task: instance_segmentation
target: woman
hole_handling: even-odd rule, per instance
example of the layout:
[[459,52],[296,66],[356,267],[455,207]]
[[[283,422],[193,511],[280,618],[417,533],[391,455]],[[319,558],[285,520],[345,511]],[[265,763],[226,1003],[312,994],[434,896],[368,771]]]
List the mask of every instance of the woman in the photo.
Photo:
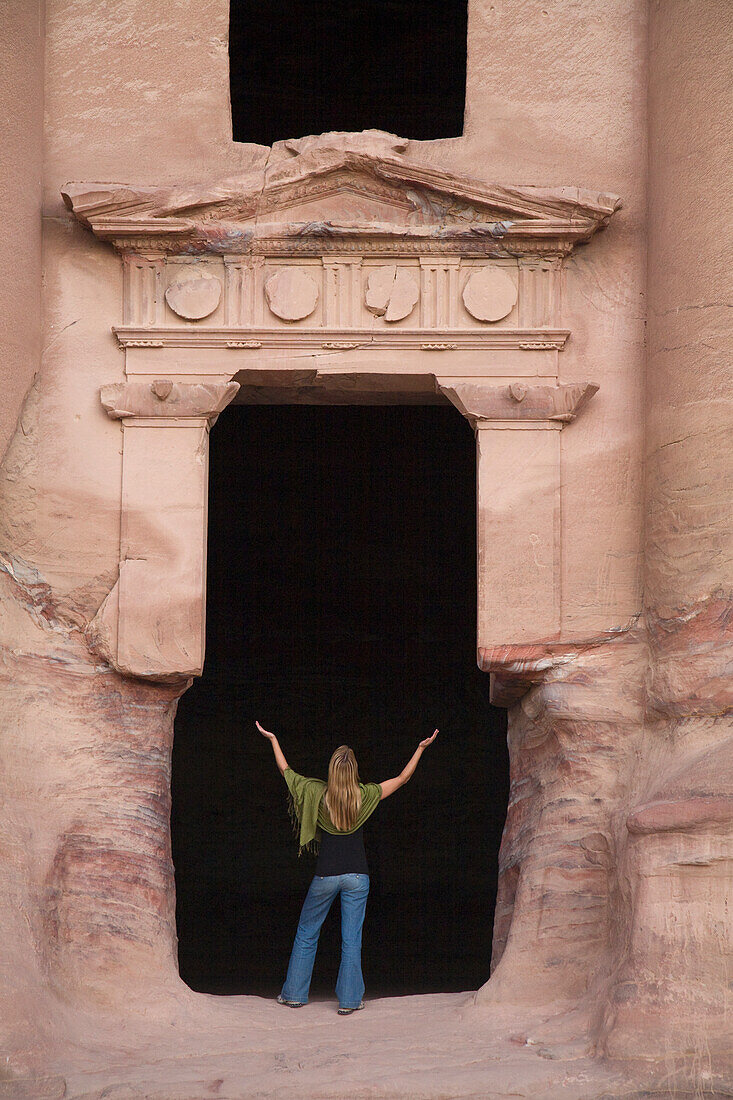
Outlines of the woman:
[[277,1002],[292,1007],[303,1007],[307,1001],[320,930],[335,897],[341,893],[342,946],[340,967],[335,989],[339,1004],[338,1014],[345,1015],[364,1008],[364,985],[361,967],[361,948],[362,930],[369,887],[369,876],[361,827],[380,802],[406,783],[414,772],[424,750],[437,737],[438,729],[421,743],[399,776],[380,783],[360,784],[357,763],[352,749],[343,744],[333,753],[329,765],[327,782],[302,776],[290,769],[274,734],[264,729],[257,720],[257,728],[271,743],[277,765],[288,786],[291,817],[299,830],[299,855],[303,848],[319,853],[315,873],[304,902],[285,981]]

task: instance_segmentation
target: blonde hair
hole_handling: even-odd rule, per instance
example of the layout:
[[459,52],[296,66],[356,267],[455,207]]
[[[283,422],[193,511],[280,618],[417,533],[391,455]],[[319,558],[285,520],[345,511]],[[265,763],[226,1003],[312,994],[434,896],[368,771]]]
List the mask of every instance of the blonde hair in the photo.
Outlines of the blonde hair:
[[353,828],[361,807],[361,793],[359,785],[359,775],[357,762],[352,749],[346,745],[342,745],[333,752],[329,765],[327,785],[324,797],[324,803],[333,824],[338,830],[347,830]]

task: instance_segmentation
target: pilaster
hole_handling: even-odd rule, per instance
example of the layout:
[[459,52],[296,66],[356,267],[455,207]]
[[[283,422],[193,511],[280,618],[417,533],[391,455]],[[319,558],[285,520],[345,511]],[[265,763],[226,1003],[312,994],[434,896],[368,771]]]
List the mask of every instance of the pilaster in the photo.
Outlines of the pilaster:
[[126,674],[160,680],[185,678],[202,673],[205,643],[206,546],[208,481],[208,434],[212,423],[240,389],[236,382],[217,384],[175,383],[167,378],[148,383],[131,382],[103,387],[100,397],[108,416],[121,422],[123,441],[119,578],[89,629],[90,640],[113,666]]

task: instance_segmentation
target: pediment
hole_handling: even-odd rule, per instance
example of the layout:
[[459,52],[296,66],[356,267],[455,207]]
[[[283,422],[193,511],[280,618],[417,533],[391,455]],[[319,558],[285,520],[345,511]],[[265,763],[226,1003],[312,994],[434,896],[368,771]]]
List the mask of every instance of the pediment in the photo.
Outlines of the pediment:
[[563,254],[604,226],[621,203],[616,196],[585,191],[576,187],[553,188],[500,186],[413,161],[394,148],[345,141],[324,146],[290,143],[259,171],[208,186],[161,189],[118,184],[72,183],[62,190],[64,201],[78,219],[100,237],[111,240],[120,250],[132,250],[141,242],[165,252],[237,252],[257,250],[257,242],[286,237],[294,241],[378,237],[384,239],[444,241],[447,250],[458,241],[499,242],[514,253],[534,248]]
[[371,173],[345,165],[319,175],[309,175],[303,179],[272,184],[263,189],[258,206],[258,217],[273,225],[308,225],[316,222],[359,228],[375,224],[387,224],[405,226],[415,223],[418,208],[405,189],[380,180]]

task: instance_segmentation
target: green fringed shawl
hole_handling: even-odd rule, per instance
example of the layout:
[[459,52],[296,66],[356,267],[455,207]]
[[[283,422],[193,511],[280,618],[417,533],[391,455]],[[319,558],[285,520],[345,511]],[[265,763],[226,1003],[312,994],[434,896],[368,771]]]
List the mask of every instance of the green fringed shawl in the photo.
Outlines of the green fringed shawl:
[[361,827],[376,808],[381,798],[382,788],[378,783],[359,784],[361,793],[361,807],[354,826],[348,830],[337,829],[333,824],[322,801],[326,786],[324,781],[300,775],[288,767],[283,773],[289,791],[288,802],[288,809],[296,835],[299,835],[299,856],[303,849],[317,854],[322,829],[331,834],[351,834]]

